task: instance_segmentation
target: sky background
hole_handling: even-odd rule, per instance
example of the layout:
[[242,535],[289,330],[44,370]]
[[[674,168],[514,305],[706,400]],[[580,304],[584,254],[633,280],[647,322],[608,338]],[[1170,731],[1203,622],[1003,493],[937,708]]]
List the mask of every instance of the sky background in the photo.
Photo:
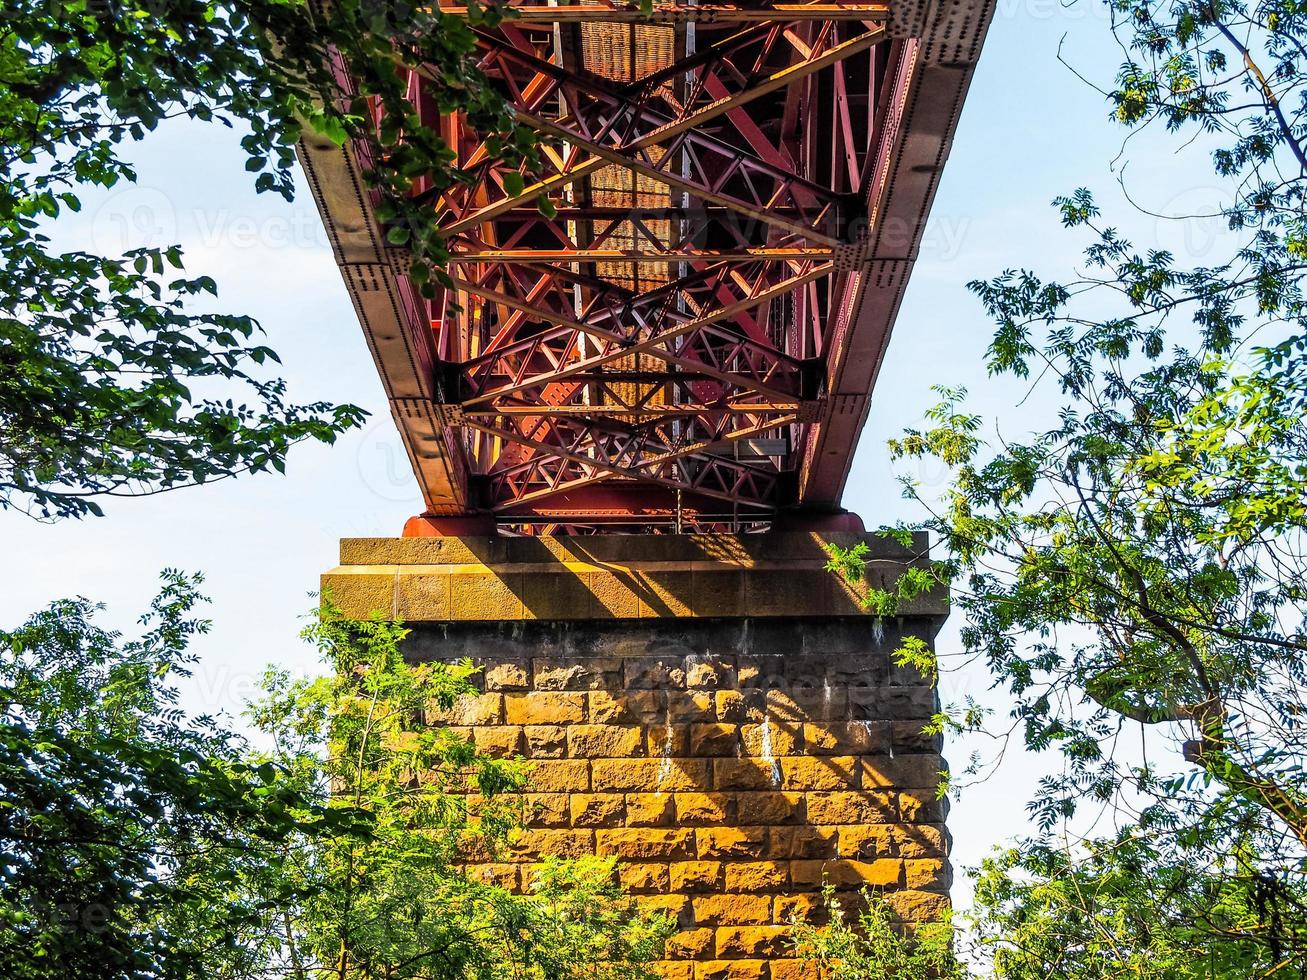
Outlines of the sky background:
[[[264,475],[138,500],[107,501],[105,518],[45,526],[13,512],[0,512],[0,545],[7,560],[0,582],[0,624],[11,626],[56,597],[82,595],[109,605],[103,621],[128,632],[154,592],[161,568],[204,572],[214,628],[194,646],[202,661],[185,693],[193,711],[238,713],[267,663],[312,672],[316,655],[296,638],[320,573],[336,564],[339,537],[396,535],[422,504],[311,198],[305,191],[294,204],[253,192],[235,132],[183,122],[166,127],[137,149],[140,184],[88,200],[82,213],[58,228],[58,244],[112,254],[137,245],[182,243],[189,272],[217,279],[222,309],[257,316],[283,361],[293,399],[353,402],[373,412],[370,424],[331,447],[306,446],[293,451],[286,476]],[[986,374],[983,358],[992,328],[964,284],[1018,266],[1063,279],[1074,274],[1084,236],[1061,229],[1050,201],[1083,185],[1095,190],[1109,218],[1143,247],[1165,246],[1196,263],[1220,236],[1218,227],[1189,221],[1183,228],[1126,206],[1119,177],[1135,202],[1158,216],[1208,211],[1215,195],[1203,152],[1194,147],[1176,157],[1176,139],[1145,133],[1122,148],[1123,131],[1112,125],[1104,98],[1058,59],[1105,86],[1123,57],[1110,34],[1102,4],[1082,0],[1066,8],[1054,0],[1001,0],[981,59],[853,465],[844,503],[872,526],[920,516],[901,496],[885,447],[886,440],[919,421],[935,399],[930,385],[966,385],[972,406],[1009,438],[1047,427],[1057,402]],[[1024,805],[1040,766],[1015,754],[994,779],[963,794],[950,815],[956,867],[974,865],[997,843],[1022,833],[1027,825]],[[1002,709],[982,670],[963,666],[942,678],[945,702],[973,693]],[[957,618],[938,640],[944,662],[957,664]],[[940,486],[941,472],[914,473],[929,486]],[[952,746],[954,765],[964,763],[968,746]]]

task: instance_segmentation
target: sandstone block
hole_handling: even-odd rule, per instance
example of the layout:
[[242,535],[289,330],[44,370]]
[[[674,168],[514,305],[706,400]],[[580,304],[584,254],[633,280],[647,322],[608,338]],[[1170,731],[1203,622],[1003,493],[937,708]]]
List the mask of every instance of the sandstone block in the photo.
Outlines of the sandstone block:
[[596,844],[598,856],[615,856],[623,859],[645,861],[661,859],[666,860],[684,860],[694,857],[694,831],[681,829],[632,828],[628,829],[606,829],[597,831]]
[[396,605],[395,578],[393,574],[374,574],[348,572],[344,573],[328,573],[321,576],[321,587],[324,594],[328,594],[347,618],[365,620],[377,613],[384,615],[391,614]]
[[779,785],[776,772],[772,765],[758,759],[716,758],[712,760],[713,786],[720,790],[776,790]]
[[[748,611],[755,616],[784,616],[801,617],[815,612],[829,614],[836,611],[834,607],[834,592],[840,584],[833,574],[818,569],[787,569],[771,571],[754,570],[745,580],[746,600]],[[850,612],[857,608],[850,602]]]
[[691,655],[685,661],[686,686],[691,689],[713,689],[734,686],[735,676],[734,664],[723,658],[709,656]]
[[801,751],[801,728],[791,723],[769,721],[765,724],[748,723],[740,726],[740,737],[745,755],[764,759],[796,754]]
[[684,692],[670,691],[666,694],[665,723],[678,723],[711,722],[717,717],[716,700],[714,693],[709,691],[688,691]]
[[862,860],[897,856],[892,842],[891,825],[887,824],[873,825],[839,827],[839,857]]
[[905,881],[905,888],[927,891],[946,891],[951,883],[951,871],[946,863],[939,859],[909,859],[904,861]]
[[534,688],[540,691],[578,691],[619,689],[621,685],[621,660],[613,658],[556,659],[552,658],[535,658],[532,663]]
[[512,844],[513,855],[529,860],[538,860],[551,856],[570,858],[580,857],[593,853],[595,843],[593,830],[538,829],[522,830]]
[[588,577],[585,573],[575,574],[563,568],[557,571],[535,572],[523,576],[523,598],[524,616],[528,619],[560,619],[583,618],[589,615],[593,599],[590,591]]
[[791,858],[824,858],[837,856],[838,848],[838,833],[835,828],[806,825],[783,827],[772,827],[769,831],[768,855],[774,859]]
[[548,793],[544,794],[523,794],[524,818],[527,826],[540,827],[567,826],[570,822],[569,797],[566,793]]
[[792,756],[779,759],[782,773],[782,787],[787,790],[824,791],[844,790],[857,788],[860,772],[857,758],[845,756],[810,757],[804,756]]
[[504,720],[504,697],[498,693],[467,694],[458,698],[450,708],[443,708],[432,701],[425,712],[427,724],[442,724],[471,727],[502,724]]
[[469,571],[460,569],[450,575],[451,605],[452,619],[461,620],[494,621],[510,621],[522,618],[523,606],[521,595],[521,573],[502,574],[490,571]]
[[785,926],[728,926],[717,929],[715,938],[716,956],[720,959],[770,959],[784,953],[789,947],[789,928]]
[[804,725],[804,746],[808,753],[818,755],[861,755],[887,752],[889,744],[888,725],[870,721],[857,722],[832,722],[808,723]]
[[629,757],[641,754],[643,750],[643,728],[636,726],[600,725],[583,724],[570,726],[567,735],[569,756],[573,758],[600,758],[609,759]]
[[692,616],[693,576],[690,570],[672,571],[641,571],[638,576],[642,587],[640,591],[640,616],[645,617],[673,617]]
[[773,902],[773,920],[778,923],[789,924],[804,922],[813,925],[825,924],[829,919],[825,905],[824,896],[819,892],[802,892],[775,896]]
[[772,959],[769,963],[769,980],[813,980],[812,964],[798,959]]
[[647,964],[647,969],[660,980],[693,980],[693,963],[686,961],[673,961],[665,960]]
[[894,799],[892,794],[880,791],[846,791],[842,792],[819,792],[809,793],[806,798],[807,818],[811,823],[824,826],[847,824],[888,823],[895,819]]
[[528,776],[528,789],[537,793],[568,793],[585,792],[590,789],[590,778],[589,763],[585,760],[543,760],[533,764]]
[[594,789],[598,791],[621,792],[669,792],[695,790],[707,786],[709,773],[707,760],[685,759],[601,759],[593,762]]
[[941,733],[926,734],[923,730],[924,722],[919,719],[909,721],[894,721],[890,723],[891,739],[895,753],[938,753],[942,750],[943,738]]
[[737,658],[737,688],[742,689],[760,688],[765,690],[784,686],[786,682],[785,665],[786,657],[782,655],[755,656],[741,656]]
[[609,827],[621,825],[625,813],[625,802],[622,794],[575,794],[570,797],[570,810],[571,822],[574,827]]
[[788,690],[774,689],[767,692],[766,701],[766,712],[773,722],[781,722],[792,726],[806,722],[845,719],[848,713],[848,690],[841,686],[831,688],[793,689]]
[[506,719],[509,724],[534,725],[557,725],[583,722],[585,713],[585,695],[580,692],[528,692],[524,693],[511,693],[503,697]]
[[918,754],[916,755],[874,756],[861,759],[862,785],[865,789],[897,787],[933,787],[938,785],[941,779],[942,760],[936,754]]
[[640,614],[640,588],[633,573],[622,571],[595,570],[588,573],[592,601],[589,614],[596,618],[612,617],[617,618],[638,618]]
[[671,887],[674,892],[683,893],[714,892],[721,889],[723,878],[723,865],[717,861],[688,861],[670,864],[670,875]]
[[523,728],[528,757],[534,758],[564,758],[567,751],[566,728],[562,726],[548,725],[528,725]]
[[676,656],[650,657],[626,658],[623,662],[623,687],[628,690],[654,690],[685,689],[686,683],[685,658]]
[[[847,706],[843,718],[859,721],[881,722],[885,720],[881,714],[879,688],[852,688],[847,691]],[[930,715],[922,715],[923,720]]]
[[759,960],[714,960],[695,962],[695,980],[768,980],[767,962]]
[[923,922],[938,919],[949,906],[948,896],[939,893],[904,889],[886,893],[885,898],[895,911],[901,920],[909,922]]
[[764,895],[730,894],[696,896],[692,901],[695,923],[700,926],[714,926],[744,924],[764,924],[770,922],[771,908],[771,897]]
[[479,753],[495,758],[512,758],[522,753],[523,728],[516,726],[492,726],[472,728],[473,741]]
[[879,688],[878,709],[878,716],[887,720],[904,720],[927,719],[938,710],[938,699],[934,687],[925,684],[906,686],[887,686]]
[[502,857],[501,848],[492,851],[485,837],[478,832],[469,830],[459,833],[457,852],[461,860],[481,864],[494,862]]
[[675,809],[677,822],[683,825],[712,824],[719,824],[729,820],[731,797],[720,793],[676,793],[675,798]]
[[[792,923],[796,914],[809,923],[815,925],[827,924],[831,919],[825,895],[819,892],[792,892],[794,893],[775,896],[774,914],[778,915],[777,922]],[[848,921],[855,921],[867,906],[862,889],[843,889],[831,894],[830,906],[840,910]]]
[[528,663],[524,661],[506,661],[488,664],[483,671],[484,683],[487,691],[524,691],[530,689],[530,671]]
[[741,858],[756,858],[762,856],[767,847],[767,827],[723,827],[705,828],[695,830],[698,856],[702,859]]
[[946,827],[923,824],[914,824],[906,826],[895,826],[891,828],[891,838],[896,856],[907,858],[916,858],[935,857],[947,853],[950,844]]
[[795,823],[799,820],[803,801],[803,794],[793,792],[743,792],[736,794],[736,818],[740,824],[764,826]]
[[621,691],[617,693],[607,691],[595,690],[587,694],[588,713],[587,720],[593,724],[655,724],[659,719],[659,711],[654,691]]
[[620,883],[627,892],[633,894],[663,894],[667,892],[670,882],[668,864],[651,862],[624,862],[617,865]]
[[826,882],[837,888],[892,887],[901,883],[903,868],[902,862],[896,859],[887,859],[865,862],[838,859],[834,860],[796,860],[791,862],[790,869],[791,882],[796,889],[820,889]]
[[645,754],[650,757],[665,758],[679,758],[693,756],[698,754],[691,751],[690,726],[684,725],[656,724],[646,728],[645,745]]
[[745,613],[744,596],[744,577],[742,572],[732,570],[700,569],[692,570],[693,608],[696,616],[736,616]]
[[470,864],[463,867],[470,879],[492,886],[514,891],[519,887],[519,866],[515,864],[500,863]]
[[686,929],[694,926],[690,902],[687,896],[674,895],[653,895],[643,896],[638,899],[639,906],[646,911],[667,916],[681,929]]
[[710,928],[697,928],[681,932],[671,937],[667,943],[665,955],[670,959],[689,960],[711,958],[714,952],[715,932]]
[[730,723],[738,723],[754,721],[761,722],[764,717],[764,708],[765,702],[764,693],[760,690],[738,691],[720,690],[715,693],[715,714],[718,721]]
[[789,879],[789,867],[787,862],[780,861],[729,862],[725,867],[726,890],[732,892],[755,892],[774,891],[787,887]]
[[897,797],[900,820],[909,823],[928,823],[939,824],[943,823],[948,811],[948,800],[939,798],[934,787],[898,792]]
[[626,809],[626,822],[628,826],[636,827],[645,826],[665,826],[671,824],[674,818],[674,795],[669,793],[638,793],[625,795]]
[[730,724],[713,722],[690,725],[690,754],[696,757],[709,757],[713,756],[736,757],[740,749],[738,726]]

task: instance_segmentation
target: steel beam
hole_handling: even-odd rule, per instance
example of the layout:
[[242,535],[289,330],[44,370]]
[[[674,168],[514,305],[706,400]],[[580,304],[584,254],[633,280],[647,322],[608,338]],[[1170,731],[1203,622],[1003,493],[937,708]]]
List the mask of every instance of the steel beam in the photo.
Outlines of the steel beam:
[[[831,21],[857,21],[869,23],[883,23],[889,19],[889,5],[824,3],[804,4],[778,4],[760,7],[746,7],[730,4],[692,4],[659,2],[646,11],[624,4],[583,3],[554,6],[524,3],[507,5],[508,19],[514,26],[597,23],[670,25],[692,23],[708,25],[722,23],[791,23]],[[442,14],[461,17],[468,16],[468,7],[442,4],[439,9]]]
[[773,261],[782,262],[795,262],[833,259],[835,252],[830,248],[760,248],[732,250],[672,251],[598,249],[575,248],[558,250],[538,249],[496,250],[470,250],[451,255],[450,262],[455,265],[478,263],[495,264],[502,263],[525,264],[586,263],[594,262],[663,264]]

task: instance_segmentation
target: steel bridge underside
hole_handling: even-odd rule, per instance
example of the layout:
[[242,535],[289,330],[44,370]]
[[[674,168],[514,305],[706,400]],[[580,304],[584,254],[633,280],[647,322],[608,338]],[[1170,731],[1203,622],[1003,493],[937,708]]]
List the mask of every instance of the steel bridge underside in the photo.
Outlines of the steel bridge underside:
[[[519,122],[539,134],[540,165],[528,177],[503,165],[459,116],[428,115],[473,181],[440,194],[416,183],[413,191],[435,210],[450,251],[452,287],[424,299],[408,276],[408,255],[386,242],[359,148],[311,138],[300,147],[303,161],[425,500],[427,530],[455,517],[507,532],[754,531],[806,514],[837,512],[860,430],[992,10],[992,0],[877,4],[657,3],[649,14],[616,2],[513,0],[516,15],[493,29],[476,29],[480,68],[505,96]],[[411,72],[410,93],[426,111],[423,71]]]

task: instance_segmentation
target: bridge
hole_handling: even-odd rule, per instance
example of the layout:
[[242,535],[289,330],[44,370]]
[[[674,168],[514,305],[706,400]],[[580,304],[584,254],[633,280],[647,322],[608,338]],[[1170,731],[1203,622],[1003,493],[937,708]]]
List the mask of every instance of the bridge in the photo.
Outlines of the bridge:
[[[517,121],[540,134],[540,167],[528,177],[503,165],[459,117],[429,116],[473,181],[438,194],[415,184],[434,211],[449,247],[451,287],[425,299],[408,277],[405,252],[386,243],[357,147],[306,139],[302,160],[424,499],[424,514],[410,522],[405,534],[657,532],[745,532],[792,526],[840,510],[841,495],[991,13],[986,0],[918,0],[884,3],[705,3],[659,0],[647,11],[613,0],[510,0],[514,16],[476,33],[480,68],[505,96]],[[408,89],[420,105],[424,79],[420,65],[411,70]]]
[[[936,919],[949,904],[947,804],[937,793],[943,743],[927,722],[939,708],[933,680],[895,663],[890,653],[909,638],[930,645],[948,610],[945,594],[922,595],[883,623],[825,567],[830,545],[868,544],[869,581],[881,585],[928,559],[924,534],[907,543],[870,537],[839,507],[849,468],[988,21],[990,0],[865,3],[698,3],[658,0],[645,12],[610,0],[513,0],[516,17],[476,33],[481,69],[541,140],[539,171],[508,170],[458,117],[429,118],[474,180],[442,194],[414,186],[434,210],[450,249],[449,288],[426,300],[406,277],[406,255],[386,245],[356,148],[309,141],[302,157],[426,504],[401,537],[348,539],[321,584],[347,616],[387,615],[409,624],[408,657],[478,664],[478,692],[424,716],[427,724],[451,726],[485,753],[530,761],[525,827],[505,852],[468,854],[477,874],[510,890],[529,890],[538,864],[551,855],[613,857],[624,890],[677,925],[653,971],[664,980],[802,980],[812,975],[789,941],[793,919],[820,913],[828,887],[848,906],[873,887],[906,924]],[[424,80],[417,69],[408,90],[420,101]]]

